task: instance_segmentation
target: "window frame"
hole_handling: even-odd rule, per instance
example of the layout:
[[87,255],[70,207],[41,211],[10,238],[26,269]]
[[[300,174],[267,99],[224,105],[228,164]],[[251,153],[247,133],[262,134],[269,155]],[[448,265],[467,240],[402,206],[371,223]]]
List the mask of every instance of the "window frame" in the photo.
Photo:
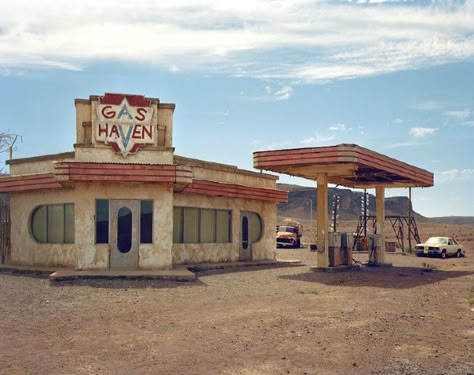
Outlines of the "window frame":
[[[222,244],[227,243],[232,243],[232,210],[228,209],[220,209],[203,207],[173,206],[173,244],[211,244],[218,243]],[[185,236],[186,227],[185,222],[185,212],[192,212],[189,210],[198,210],[196,215],[197,219],[196,227],[197,233],[197,238],[196,242],[187,240]],[[212,211],[213,219],[213,226],[212,230],[213,234],[213,241],[211,242],[202,240],[203,220],[203,211]],[[227,226],[227,241],[218,241],[219,237],[218,232],[218,222],[219,212],[225,213],[228,217]],[[178,225],[178,231],[177,233],[176,225]]]
[[[60,203],[42,204],[34,207],[30,214],[28,226],[30,235],[35,243],[44,244],[75,244],[75,204],[72,202],[67,202],[65,203]],[[52,239],[50,228],[51,222],[60,220],[62,227],[61,239],[56,238]],[[42,228],[38,230],[42,230],[41,236],[38,236],[36,225],[35,225],[37,216],[36,215],[40,210],[44,210]],[[72,221],[71,217],[67,216],[67,211],[72,209]],[[54,215],[54,211],[61,207],[61,212]]]
[[[262,216],[259,213],[251,211],[247,211],[247,215],[249,216],[249,225],[251,229],[251,234],[250,239],[251,243],[255,243],[259,242],[262,238],[264,234],[264,225]],[[257,222],[258,222],[259,230],[259,236],[258,236],[254,238],[253,233],[253,229],[256,229],[252,226]]]

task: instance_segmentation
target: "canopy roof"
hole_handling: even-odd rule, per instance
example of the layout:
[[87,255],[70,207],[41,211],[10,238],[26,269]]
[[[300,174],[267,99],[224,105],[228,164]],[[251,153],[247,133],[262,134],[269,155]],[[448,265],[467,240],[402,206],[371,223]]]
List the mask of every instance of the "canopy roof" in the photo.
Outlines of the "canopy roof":
[[258,169],[287,174],[312,180],[316,180],[318,175],[326,174],[328,178],[328,183],[355,188],[370,188],[378,186],[393,187],[428,187],[433,186],[433,173],[386,156],[354,144],[341,144],[334,146],[279,150],[265,151],[258,151],[253,153],[254,168]]

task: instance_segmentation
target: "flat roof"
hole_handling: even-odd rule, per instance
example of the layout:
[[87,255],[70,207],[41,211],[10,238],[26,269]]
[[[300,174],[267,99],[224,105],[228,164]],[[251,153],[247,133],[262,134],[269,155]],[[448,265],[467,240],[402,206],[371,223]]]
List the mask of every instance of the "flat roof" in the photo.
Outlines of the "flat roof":
[[433,173],[367,149],[354,144],[341,144],[334,146],[264,151],[257,151],[253,153],[254,168],[300,177],[312,180],[317,180],[317,176],[324,174],[328,176],[328,183],[355,188],[370,188],[379,186],[392,187],[429,187],[434,185],[433,178]]

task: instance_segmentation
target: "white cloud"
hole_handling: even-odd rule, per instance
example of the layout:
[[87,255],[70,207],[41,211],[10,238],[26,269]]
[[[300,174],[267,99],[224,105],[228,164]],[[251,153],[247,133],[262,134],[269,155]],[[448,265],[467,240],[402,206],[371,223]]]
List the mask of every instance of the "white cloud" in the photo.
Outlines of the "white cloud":
[[289,99],[293,92],[293,91],[292,87],[288,86],[286,86],[272,94],[274,95],[272,96],[277,100],[285,100]]
[[317,135],[301,140],[300,143],[301,144],[308,147],[313,146],[318,146],[327,145],[332,142],[335,138],[335,136],[321,136]]
[[470,117],[471,113],[471,111],[467,109],[463,109],[465,110],[453,111],[447,111],[445,114],[451,117],[453,117],[460,120],[464,120]]
[[448,183],[460,181],[464,181],[474,179],[474,169],[453,169],[449,170],[441,171],[435,173],[435,183]]
[[392,122],[395,124],[400,124],[404,123],[404,120],[403,120],[399,118],[395,118]]
[[421,138],[430,135],[432,135],[439,129],[435,128],[428,128],[416,127],[410,129],[410,133],[413,137],[417,138]]
[[275,142],[268,144],[263,141],[259,140],[254,140],[251,142],[253,147],[256,148],[261,151],[276,150],[281,149],[285,149],[290,148],[295,146],[290,143],[291,142],[285,141],[279,142]]
[[367,133],[364,126],[358,126],[359,134],[362,135],[366,135]]
[[405,141],[407,142],[403,142],[391,144],[386,147],[391,149],[394,148],[406,147],[410,147],[418,145],[420,143],[413,141]]
[[[267,85],[264,89],[266,94],[273,100],[279,101],[282,100],[288,100],[291,96],[293,93],[293,88],[289,86],[285,86],[280,88],[275,91],[273,89],[271,86]],[[261,99],[268,99],[268,97],[264,97],[266,98],[258,98]]]
[[[0,68],[4,73],[12,70],[48,67],[56,69],[80,69],[96,61],[119,61],[150,64],[174,71],[178,66],[180,71],[198,70],[223,72],[230,75],[285,79],[297,82],[324,82],[328,80],[366,76],[466,60],[474,58],[474,7],[470,1],[463,3],[439,2],[435,5],[397,1],[387,5],[388,0],[364,0],[365,4],[303,0],[289,2],[272,0],[227,2],[220,0],[177,0],[170,2],[143,1],[127,2],[86,0],[65,3],[59,0],[32,1],[28,0],[0,0]],[[276,97],[285,100],[291,96],[291,91],[283,91]]]
[[463,123],[464,125],[474,127],[474,121],[468,121]]
[[340,123],[329,127],[329,130],[334,131],[345,131],[346,129],[346,128],[345,124],[341,123]]
[[442,107],[443,106],[439,103],[435,101],[423,101],[418,103],[417,103],[412,106],[413,109],[424,111],[431,111],[440,110]]

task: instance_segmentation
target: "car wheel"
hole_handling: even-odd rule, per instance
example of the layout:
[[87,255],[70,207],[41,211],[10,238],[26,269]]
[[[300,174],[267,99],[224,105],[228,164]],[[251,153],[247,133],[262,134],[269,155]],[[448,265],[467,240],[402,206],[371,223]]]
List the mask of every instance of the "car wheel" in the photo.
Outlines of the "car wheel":
[[458,250],[456,253],[456,257],[458,257],[458,258],[462,257],[462,253],[461,250]]
[[445,259],[447,257],[447,253],[446,250],[443,250],[440,256],[441,256],[442,259]]

